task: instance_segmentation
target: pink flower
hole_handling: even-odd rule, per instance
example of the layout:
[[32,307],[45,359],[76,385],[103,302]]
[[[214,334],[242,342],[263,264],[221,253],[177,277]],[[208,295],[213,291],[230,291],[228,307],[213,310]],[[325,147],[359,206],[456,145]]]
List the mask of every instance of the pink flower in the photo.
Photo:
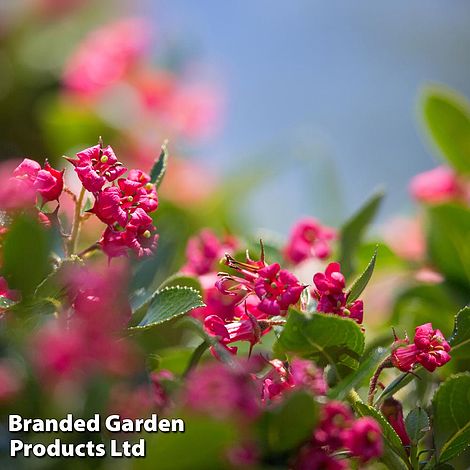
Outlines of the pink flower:
[[344,293],[345,283],[344,275],[340,271],[340,264],[335,262],[329,264],[324,273],[318,273],[314,275],[313,280],[316,288],[312,293],[318,302],[317,307],[317,311],[325,313],[332,313],[344,317],[348,317],[361,324],[363,320],[363,301],[358,299],[351,303],[348,303],[348,293]]
[[152,255],[156,248],[157,244],[158,236],[155,232],[155,227],[153,226],[152,219],[143,209],[137,208],[131,217],[126,227],[123,237],[127,244],[136,254],[139,258]]
[[176,379],[172,372],[165,369],[157,371],[150,374],[150,378],[152,386],[153,398],[155,405],[159,411],[164,410],[170,403],[171,399],[167,389],[167,384],[175,381]]
[[70,92],[83,97],[92,97],[106,89],[123,78],[144,54],[149,41],[149,26],[144,20],[136,19],[125,19],[107,25],[89,34],[70,58],[65,70],[63,79],[65,86]]
[[98,193],[96,197],[94,207],[89,211],[96,215],[101,221],[111,226],[117,223],[122,227],[126,226],[128,219],[128,213],[122,208],[121,201],[121,192],[119,188],[115,186],[111,186]]
[[244,443],[234,446],[229,449],[227,453],[227,457],[230,463],[233,467],[237,469],[246,467],[251,468],[257,464],[259,460],[260,454],[259,450],[254,442],[244,442]]
[[460,198],[461,192],[457,176],[452,170],[444,166],[440,166],[429,171],[424,172],[417,175],[413,178],[410,184],[410,192],[415,199],[421,202],[431,204],[436,204]]
[[281,360],[278,359],[274,359],[269,362],[270,368],[267,374],[262,378],[262,393],[261,397],[263,402],[271,401],[280,397],[286,391],[292,388],[294,385],[292,377],[287,368]]
[[403,416],[403,409],[401,403],[393,398],[387,398],[381,406],[380,410],[387,420],[391,425],[401,440],[404,447],[409,446],[411,442],[408,434],[406,428]]
[[117,159],[112,148],[109,146],[101,148],[100,144],[86,149],[76,154],[78,158],[76,160],[68,158],[68,161],[74,165],[77,174],[85,189],[93,193],[98,193],[106,182],[112,182],[125,173],[127,170]]
[[283,315],[291,305],[297,303],[305,286],[301,285],[293,274],[286,270],[281,270],[279,264],[275,263],[258,270],[258,277],[254,285],[254,290],[261,301],[257,309],[270,315]]
[[2,359],[0,362],[0,404],[3,404],[15,398],[20,391],[22,387],[22,380],[20,376],[15,367],[6,360]]
[[[0,299],[4,298],[10,300],[14,302],[16,302],[20,300],[20,294],[18,291],[9,289],[7,282],[3,276],[0,276]],[[0,308],[0,316],[5,310],[1,308]]]
[[203,229],[196,237],[192,237],[188,242],[186,250],[186,255],[187,261],[181,270],[189,274],[202,275],[206,274],[216,269],[219,261],[224,255],[226,251],[236,248],[237,242],[233,237],[227,237],[220,242],[217,236],[209,229]]
[[392,354],[392,361],[393,365],[404,372],[408,372],[418,363],[425,367],[428,371],[432,372],[438,367],[445,365],[451,358],[449,352],[451,348],[449,344],[445,339],[440,330],[434,330],[431,323],[427,323],[420,326],[416,327],[415,333],[414,344],[403,347],[399,347],[394,350]]
[[294,358],[290,363],[290,371],[293,382],[296,387],[301,387],[312,392],[314,395],[326,395],[328,389],[324,376],[323,371],[315,366],[314,362],[307,360],[298,358]]
[[335,238],[335,231],[328,227],[322,226],[315,218],[304,218],[297,222],[291,231],[287,245],[284,250],[284,255],[286,259],[295,264],[297,264],[309,258],[314,257],[321,259],[328,257],[331,252],[330,241]]
[[323,449],[310,445],[306,445],[301,449],[294,465],[294,470],[344,470],[348,467],[345,461],[339,460],[330,455]]
[[321,412],[321,419],[319,424],[314,433],[314,443],[319,446],[326,447],[331,451],[334,451],[344,447],[348,434],[348,430],[352,423],[354,418],[350,409],[340,401],[330,401],[323,406]]
[[190,408],[196,411],[208,414],[219,419],[224,419],[231,416],[240,419],[251,420],[257,417],[260,411],[259,390],[249,374],[245,365],[239,362],[238,367],[230,367],[220,362],[216,362],[204,366],[192,372],[188,378],[185,389],[185,401]]
[[44,168],[38,171],[33,186],[45,201],[58,200],[62,192],[64,184],[63,179],[64,170],[60,171],[52,168],[48,162],[46,161]]
[[102,236],[99,242],[99,244],[104,253],[108,256],[109,259],[122,256],[127,256],[128,248],[127,242],[123,237],[123,231],[117,231],[110,227],[107,227]]
[[361,417],[352,424],[351,428],[347,434],[347,439],[345,445],[352,453],[354,456],[358,457],[362,462],[366,462],[374,458],[380,457],[383,452],[383,447],[382,430],[380,426],[373,418],[367,417]]

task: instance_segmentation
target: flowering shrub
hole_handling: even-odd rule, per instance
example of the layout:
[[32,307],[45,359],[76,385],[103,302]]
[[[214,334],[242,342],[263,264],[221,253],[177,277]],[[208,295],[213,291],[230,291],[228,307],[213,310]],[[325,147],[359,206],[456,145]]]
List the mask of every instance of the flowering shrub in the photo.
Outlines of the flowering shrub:
[[[183,261],[171,276],[166,276],[175,252],[159,218],[166,205],[157,194],[167,168],[168,154],[166,144],[151,168],[129,170],[110,146],[99,143],[66,158],[64,170],[28,159],[0,167],[1,253],[0,302],[0,403],[3,413],[19,412],[31,416],[72,413],[78,416],[110,412],[137,419],[152,413],[187,418],[184,435],[148,435],[147,458],[133,461],[132,468],[256,468],[327,469],[374,468],[417,469],[462,468],[470,439],[469,373],[470,311],[468,307],[470,252],[469,161],[466,143],[470,137],[470,112],[462,100],[439,89],[429,89],[424,100],[424,116],[429,133],[449,165],[418,176],[411,184],[411,193],[421,204],[427,237],[416,238],[421,245],[409,256],[399,247],[365,239],[365,231],[378,211],[383,195],[377,193],[337,230],[309,217],[298,220],[282,244],[266,239],[260,241],[206,227],[187,240]],[[118,69],[103,70],[103,76],[87,76],[88,49],[78,52],[65,75],[70,92],[94,95],[121,79],[142,51],[138,34],[126,46],[97,53],[100,60],[120,63]],[[387,292],[379,283],[392,273],[403,280],[394,285],[395,293]],[[173,227],[175,233],[190,221],[180,218]],[[88,39],[106,44],[106,32]],[[95,469],[99,461],[82,464]],[[75,175],[77,186],[67,184]]]

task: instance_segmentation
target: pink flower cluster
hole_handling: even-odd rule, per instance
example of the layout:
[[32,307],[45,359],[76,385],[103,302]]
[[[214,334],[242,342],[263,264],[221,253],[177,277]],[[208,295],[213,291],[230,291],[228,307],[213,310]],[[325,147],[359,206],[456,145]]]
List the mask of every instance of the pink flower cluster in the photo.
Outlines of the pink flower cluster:
[[309,217],[300,220],[296,223],[291,232],[287,243],[284,249],[284,256],[286,260],[294,264],[297,264],[307,259],[312,258],[324,259],[331,255],[331,248],[330,243],[336,236],[335,230],[329,227],[323,226],[314,218]]
[[127,177],[121,177],[128,171],[117,158],[111,146],[104,147],[97,145],[77,153],[77,159],[68,159],[74,166],[76,172],[85,189],[91,192],[96,200],[90,212],[95,214],[107,227],[99,242],[102,249],[110,258],[127,255],[129,249],[133,250],[138,257],[148,256],[152,254],[156,247],[158,235],[149,214],[158,208],[158,198],[155,185],[150,181],[150,176],[140,170],[130,170]]
[[361,324],[363,320],[363,304],[362,300],[358,300],[348,303],[348,293],[344,291],[345,287],[345,279],[340,270],[340,264],[336,262],[329,264],[324,273],[318,273],[314,275],[313,280],[315,287],[312,292],[314,297],[318,302],[317,307],[317,311],[325,313],[332,313],[344,317],[348,317]]
[[[391,358],[393,365],[404,372],[408,372],[412,370],[416,364],[420,364],[429,371],[432,372],[438,367],[445,365],[451,358],[449,352],[451,348],[449,344],[445,339],[440,330],[433,328],[431,323],[427,323],[415,328],[414,343],[403,347],[396,347],[393,352]],[[408,343],[408,339],[396,341],[399,344],[404,342]]]
[[37,161],[26,158],[11,172],[7,168],[2,178],[2,186],[0,189],[0,208],[5,210],[30,209],[35,207],[39,195],[43,203],[56,200],[58,201],[64,187],[63,176],[64,170],[60,171],[55,169],[46,161],[43,169]]
[[332,454],[337,451],[344,449],[350,452],[352,456],[357,458],[363,463],[367,462],[382,455],[383,447],[382,430],[378,423],[370,417],[355,419],[350,409],[341,402],[331,401],[322,406],[320,423],[315,430],[311,441],[301,449],[294,466],[295,470],[316,470],[331,469],[340,470],[348,468],[346,461],[340,460]]

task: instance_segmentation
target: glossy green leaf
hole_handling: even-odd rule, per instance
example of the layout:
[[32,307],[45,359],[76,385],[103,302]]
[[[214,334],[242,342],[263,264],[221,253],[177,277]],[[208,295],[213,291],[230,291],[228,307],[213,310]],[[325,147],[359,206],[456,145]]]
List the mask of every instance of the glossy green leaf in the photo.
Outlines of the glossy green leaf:
[[452,347],[451,353],[453,358],[463,358],[470,359],[470,307],[465,307],[459,312],[455,318],[454,330],[449,341]]
[[374,270],[377,256],[377,247],[368,265],[361,275],[355,280],[348,290],[349,293],[348,298],[348,303],[352,302],[359,298],[360,295],[363,291],[367,285],[371,278]]
[[372,196],[342,227],[340,231],[340,251],[339,258],[341,265],[343,274],[348,277],[356,270],[356,252],[358,249],[367,228],[377,214],[379,208],[384,195],[383,191],[379,191]]
[[349,392],[371,378],[379,363],[383,361],[388,354],[390,353],[388,349],[380,347],[370,352],[363,360],[356,371],[343,379],[331,389],[328,395],[332,399],[343,400]]
[[434,86],[426,88],[423,94],[422,107],[424,121],[429,135],[441,154],[448,163],[458,171],[464,173],[470,173],[470,108],[466,99],[458,94],[443,87]]
[[268,408],[264,413],[260,421],[260,433],[263,446],[270,452],[275,453],[281,453],[293,449],[310,437],[318,419],[318,408],[311,394],[300,391],[288,395],[281,403],[273,408]]
[[469,447],[470,443],[470,373],[464,373],[453,376],[447,379],[439,388],[432,399],[434,440],[436,446],[437,460],[442,463],[452,459]]
[[280,353],[292,354],[312,359],[321,366],[330,365],[335,370],[337,378],[340,379],[359,366],[359,360],[364,350],[364,335],[357,323],[349,319],[327,314],[316,313],[309,315],[291,308],[286,324],[275,345],[275,350]]
[[131,329],[147,328],[152,327],[180,316],[195,308],[204,306],[202,299],[197,291],[189,287],[168,287],[161,290],[157,291],[150,301],[148,308],[143,319],[135,326],[131,327]]
[[150,174],[151,182],[155,184],[158,189],[161,183],[166,172],[168,161],[168,154],[167,145],[168,144],[164,143],[161,148],[161,152],[158,159],[155,162],[151,170]]
[[200,282],[197,278],[187,275],[180,273],[176,273],[168,278],[160,285],[158,289],[160,290],[166,287],[183,286],[190,287],[198,292],[202,295],[202,287]]
[[425,410],[421,407],[417,407],[409,412],[405,420],[405,424],[407,433],[410,438],[411,442],[415,445],[419,442],[430,429],[430,423],[429,418]]

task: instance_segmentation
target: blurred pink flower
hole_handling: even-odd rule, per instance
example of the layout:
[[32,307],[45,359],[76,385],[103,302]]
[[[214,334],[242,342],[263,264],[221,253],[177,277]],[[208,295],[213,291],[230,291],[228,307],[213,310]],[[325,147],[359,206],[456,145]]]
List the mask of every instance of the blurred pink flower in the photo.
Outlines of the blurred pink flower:
[[116,21],[90,33],[83,41],[69,60],[64,71],[63,80],[66,89],[72,93],[86,98],[91,97],[101,92],[121,79],[126,75],[145,53],[150,40],[150,26],[145,20],[136,18],[127,18]]
[[383,235],[386,242],[397,255],[411,261],[419,261],[423,259],[425,254],[426,246],[424,231],[422,221],[419,217],[408,218],[406,217],[395,217],[386,224],[383,231]]
[[0,362],[0,403],[4,403],[9,401],[15,398],[20,391],[23,385],[21,376],[19,374],[13,364],[3,358]]
[[424,203],[435,204],[446,202],[452,200],[457,199],[462,195],[457,176],[453,170],[444,166],[440,166],[428,171],[416,175],[411,181],[410,188],[411,195],[417,200]]
[[358,457],[362,462],[366,462],[374,458],[377,458],[381,456],[383,452],[383,445],[382,430],[379,424],[372,417],[361,417],[355,421],[347,434],[346,447],[352,452],[353,456]]

